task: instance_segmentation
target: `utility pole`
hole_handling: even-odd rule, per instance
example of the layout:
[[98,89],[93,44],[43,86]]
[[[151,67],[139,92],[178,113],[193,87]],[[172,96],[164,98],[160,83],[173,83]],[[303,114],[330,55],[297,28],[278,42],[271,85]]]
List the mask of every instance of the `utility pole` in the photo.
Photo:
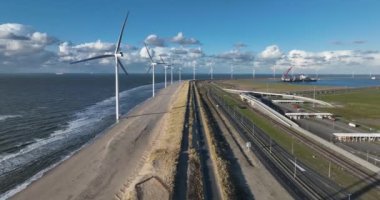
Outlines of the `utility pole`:
[[296,173],[297,163],[296,165],[297,160],[295,156],[294,163],[294,178],[296,178]]
[[253,123],[252,131],[253,137],[255,133],[255,125]]
[[[313,94],[314,100],[317,99],[316,98],[316,89],[314,85],[314,96]],[[313,109],[315,106],[315,101],[314,101],[313,104]]]
[[270,137],[270,153],[272,153],[272,139]]
[[331,160],[329,160],[329,166],[328,173],[328,177],[331,178]]
[[369,157],[369,151],[367,150],[366,159],[368,163]]
[[294,155],[294,136],[292,136],[291,150],[292,155]]

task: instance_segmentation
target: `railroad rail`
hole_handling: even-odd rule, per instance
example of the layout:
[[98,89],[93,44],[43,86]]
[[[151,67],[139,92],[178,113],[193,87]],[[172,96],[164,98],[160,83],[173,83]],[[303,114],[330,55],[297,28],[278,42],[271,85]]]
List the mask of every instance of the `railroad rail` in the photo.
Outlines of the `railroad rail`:
[[[341,158],[336,154],[325,149],[321,147],[314,141],[294,131],[289,128],[283,126],[272,119],[264,115],[267,119],[271,121],[288,134],[294,135],[296,138],[306,144],[314,150],[330,160],[335,163],[345,168],[349,171],[354,174],[362,180],[367,182],[369,185],[374,184],[375,187],[379,187],[379,180],[376,176],[378,174],[371,174],[364,170],[359,166],[354,165],[346,160]],[[247,119],[232,110],[221,102],[221,98],[215,97],[215,94],[212,94],[210,100],[212,99],[217,102],[222,107],[224,111],[227,115],[234,123],[240,127],[241,132],[245,133],[244,138],[250,141],[257,141],[258,146],[264,147],[268,147],[268,138],[265,138],[263,131],[256,127],[253,127]],[[297,180],[299,178],[294,178],[298,183],[306,192],[304,192],[314,198],[341,198],[346,197],[350,194],[349,188],[340,188],[335,185],[335,191],[328,193],[315,189],[319,187],[318,182],[328,182],[330,185],[332,181],[327,180],[321,176],[316,176],[321,179],[317,181],[313,180]],[[273,159],[277,159],[277,162],[281,165],[287,166],[288,170],[288,176],[289,174],[289,163],[293,163],[296,167],[296,163],[287,161],[280,157],[276,158],[272,155]],[[286,154],[286,150],[281,149],[280,153]],[[278,147],[270,147],[272,152],[274,148],[280,148]],[[306,185],[308,184],[312,185],[311,188]],[[251,135],[255,132],[260,134]],[[292,168],[297,170],[297,167]],[[313,172],[317,175],[319,173]],[[234,115],[232,116],[232,112]],[[300,185],[305,184],[302,186]]]

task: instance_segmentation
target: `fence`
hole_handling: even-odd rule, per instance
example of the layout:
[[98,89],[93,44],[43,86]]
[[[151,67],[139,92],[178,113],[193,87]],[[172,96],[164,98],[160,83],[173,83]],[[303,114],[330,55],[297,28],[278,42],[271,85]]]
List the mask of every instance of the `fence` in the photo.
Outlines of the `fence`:
[[[294,140],[292,140],[291,149],[290,153],[267,134],[258,127],[255,124],[252,120],[241,114],[236,106],[229,105],[223,97],[215,91],[211,90],[211,97],[225,113],[228,113],[227,117],[235,124],[241,137],[250,143],[245,147],[258,153],[259,159],[272,169],[272,173],[275,171],[282,176],[280,181],[288,185],[290,180],[294,184],[285,186],[290,188],[298,195],[302,193],[308,197],[319,198],[344,198],[351,195],[348,190],[340,187],[328,177],[331,177],[331,168],[343,168],[327,158],[318,158],[323,160],[328,163],[328,167],[326,170],[327,177],[322,175],[314,169],[297,159],[294,150]],[[294,187],[300,188],[304,191],[294,191]]]

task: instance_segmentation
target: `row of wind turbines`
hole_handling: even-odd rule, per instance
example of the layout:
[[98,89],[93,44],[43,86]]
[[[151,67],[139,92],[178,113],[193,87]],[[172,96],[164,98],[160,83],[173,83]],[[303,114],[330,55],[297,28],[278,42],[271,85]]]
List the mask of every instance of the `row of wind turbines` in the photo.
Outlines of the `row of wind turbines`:
[[[122,40],[123,34],[129,14],[129,11],[128,11],[123,23],[119,36],[117,41],[115,50],[113,54],[106,54],[92,57],[72,62],[69,64],[73,64],[85,62],[93,60],[108,58],[113,57],[115,62],[115,67],[114,65],[115,73],[115,103],[116,121],[118,122],[120,118],[119,109],[120,109],[119,100],[119,66],[127,76],[128,74],[126,69],[120,60],[121,57],[123,57],[123,53],[120,49],[121,42]],[[152,70],[152,97],[156,96],[155,95],[155,68],[159,65],[164,65],[165,75],[165,89],[167,86],[167,69],[170,68],[171,72],[171,79],[170,83],[173,84],[173,65],[171,62],[170,64],[165,62],[161,56],[159,61],[154,61],[154,60],[150,53],[148,46],[144,43],[147,52],[150,60],[150,67],[147,72],[148,73]],[[181,67],[179,67],[179,80],[181,83]]]
[[[129,11],[128,11],[124,20],[122,26],[115,48],[114,53],[101,55],[88,58],[72,62],[69,64],[73,64],[80,63],[100,59],[109,58],[113,57],[115,65],[114,64],[115,76],[115,103],[116,121],[118,122],[120,118],[120,114],[119,109],[120,109],[119,100],[119,66],[123,72],[128,76],[128,72],[120,60],[124,55],[120,48],[126,23],[128,19],[129,15]],[[164,61],[164,60],[160,55],[160,61],[155,61],[151,54],[149,49],[146,43],[144,43],[145,48],[150,60],[150,66],[146,73],[152,72],[152,97],[155,97],[155,68],[159,65],[163,65],[165,72],[165,89],[167,86],[167,69],[170,68],[170,74],[171,76],[170,83],[173,84],[173,63],[168,63]],[[196,67],[193,63],[193,80],[197,79],[196,78]],[[214,73],[213,65],[211,65],[209,75],[210,73],[210,79],[213,79],[213,71]],[[181,75],[182,69],[180,66],[178,69],[179,82],[181,82]],[[231,79],[233,79],[233,75],[234,71],[233,64],[231,67]],[[255,69],[253,69],[253,78],[255,78]]]

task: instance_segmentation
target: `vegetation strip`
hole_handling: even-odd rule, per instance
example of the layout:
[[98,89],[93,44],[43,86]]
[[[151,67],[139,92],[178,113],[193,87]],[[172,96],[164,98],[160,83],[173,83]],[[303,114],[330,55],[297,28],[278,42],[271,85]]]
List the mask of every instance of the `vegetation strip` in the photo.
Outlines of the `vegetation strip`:
[[[200,97],[200,93],[196,87],[196,96],[200,106],[201,119],[207,140],[208,145],[210,149],[210,153],[212,161],[216,164],[216,176],[219,181],[220,187],[222,194],[222,199],[233,199],[237,197],[235,185],[233,183],[229,170],[229,161],[224,158],[223,151],[225,149],[220,142],[216,137],[216,133],[213,131],[213,127],[211,127],[212,122],[210,121],[213,117],[207,114],[205,105],[204,101]],[[203,93],[202,96],[203,98]]]

